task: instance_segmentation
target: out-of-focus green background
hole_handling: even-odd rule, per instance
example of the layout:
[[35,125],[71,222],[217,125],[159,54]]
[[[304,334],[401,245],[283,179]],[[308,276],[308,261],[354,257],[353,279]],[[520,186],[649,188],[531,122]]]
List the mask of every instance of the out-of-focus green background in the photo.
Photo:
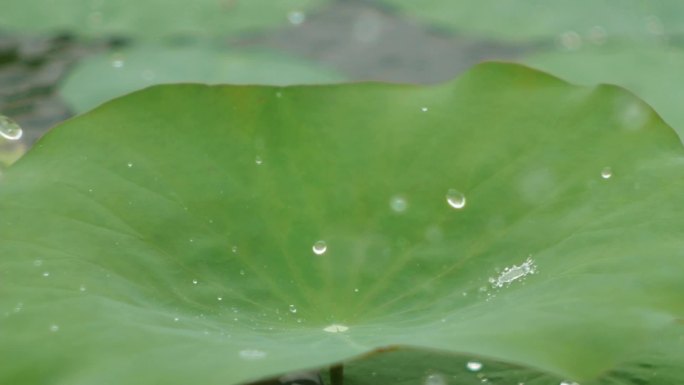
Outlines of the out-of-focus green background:
[[450,1],[446,0],[206,0],[6,0],[0,8],[0,113],[15,119],[25,130],[21,141],[0,140],[0,171],[20,156],[32,143],[55,124],[112,98],[155,83],[184,82],[290,85],[356,81],[432,83],[448,80],[483,60],[512,60],[540,68],[571,81],[580,84],[614,83],[624,86],[646,100],[680,133],[684,128],[684,114],[678,103],[684,84],[684,16],[684,3],[676,0],[651,1],[629,0],[533,1],[493,0]]

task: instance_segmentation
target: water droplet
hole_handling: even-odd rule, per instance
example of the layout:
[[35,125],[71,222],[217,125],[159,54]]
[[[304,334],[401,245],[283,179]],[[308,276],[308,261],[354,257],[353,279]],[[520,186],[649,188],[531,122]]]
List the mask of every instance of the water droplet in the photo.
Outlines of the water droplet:
[[232,246],[231,250],[233,253],[237,253],[238,251],[238,247],[236,246]]
[[79,291],[84,292],[87,290],[86,286],[82,284],[81,286],[80,284]]
[[506,267],[496,279],[491,279],[490,281],[493,287],[499,288],[514,281],[522,278],[528,275],[536,273],[536,266],[531,258],[528,257],[525,262],[519,265],[514,265],[510,267]]
[[443,375],[438,373],[434,373],[429,375],[424,379],[423,385],[447,385],[448,383],[447,378]]
[[43,278],[44,277],[48,277],[50,276],[50,272],[46,272],[48,271],[42,273]]
[[181,319],[178,317],[174,317],[173,321],[176,322],[177,322]]
[[131,168],[133,167],[133,163],[132,162],[128,162],[127,165],[130,169]]
[[244,349],[239,352],[239,356],[244,359],[251,360],[257,360],[265,358],[267,355],[267,353],[263,351],[255,349]]
[[357,289],[356,287],[354,290],[355,293],[358,293],[359,291],[358,287]]
[[245,275],[245,272],[242,268],[239,272],[240,275],[243,276]]
[[17,303],[14,309],[15,314],[16,313],[20,312],[23,308],[23,304],[24,303],[20,302],[18,303]]
[[577,32],[573,31],[566,31],[560,35],[559,40],[560,45],[567,50],[576,50],[582,47],[582,38]]
[[316,242],[315,242],[312,248],[313,252],[317,255],[321,255],[325,253],[327,250],[327,245],[325,241],[321,240],[320,240]]
[[198,284],[198,280],[197,279],[193,279],[192,282],[193,285],[197,285]]
[[474,372],[480,371],[482,369],[483,365],[481,362],[477,361],[469,361],[466,363],[466,367],[469,371]]
[[289,311],[294,314],[295,313],[297,313],[297,309],[296,309],[295,305],[291,304],[290,306],[289,304]]
[[263,163],[263,161],[261,157],[256,155],[255,160],[256,165],[262,165]]
[[427,112],[429,110],[428,107],[422,107],[421,110],[423,112]]
[[23,133],[22,129],[18,123],[6,116],[0,114],[0,136],[8,140],[18,140],[22,137]]
[[345,332],[350,328],[346,326],[339,324],[332,324],[322,329],[326,332],[331,333],[340,333]]
[[446,199],[448,203],[452,208],[457,209],[461,209],[465,207],[466,203],[466,196],[457,190],[453,189],[449,189],[446,195]]
[[42,266],[43,262],[42,260],[38,259],[36,260],[34,260],[33,265],[37,267],[38,267]]
[[390,208],[395,212],[400,213],[404,212],[408,208],[408,204],[405,198],[401,196],[395,196],[390,199]]
[[49,328],[49,329],[51,332],[55,332],[59,331],[59,326],[55,324],[52,324]]
[[610,179],[612,176],[612,170],[610,167],[606,167],[602,169],[601,173],[601,177],[604,179]]
[[111,64],[113,65],[111,66],[117,69],[123,68],[123,67],[125,63],[123,59],[114,59]]
[[194,241],[193,237],[192,239],[191,237],[189,240],[190,243],[193,243]]
[[579,383],[570,381],[563,381],[558,385],[579,385]]
[[288,13],[287,17],[289,22],[293,25],[300,25],[305,21],[306,17],[305,13],[304,13],[300,11],[292,11]]

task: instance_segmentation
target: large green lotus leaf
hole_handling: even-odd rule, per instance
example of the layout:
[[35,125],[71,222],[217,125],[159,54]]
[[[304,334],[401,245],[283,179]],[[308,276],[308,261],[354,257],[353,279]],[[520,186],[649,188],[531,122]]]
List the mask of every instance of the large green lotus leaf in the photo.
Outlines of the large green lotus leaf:
[[90,57],[79,63],[62,85],[60,91],[69,104],[78,112],[84,112],[103,102],[130,92],[155,84],[181,82],[282,85],[338,82],[342,79],[341,75],[312,64],[289,57],[265,52],[223,52],[209,46],[203,46],[179,48],[151,45],[143,45],[115,53]]
[[525,59],[525,63],[551,72],[573,82],[584,84],[592,84],[603,82],[618,84],[631,90],[651,104],[661,116],[679,132],[681,137],[684,132],[684,114],[678,96],[684,86],[684,75],[681,70],[684,66],[684,54],[679,48],[673,47],[632,45],[628,47],[623,46],[607,47],[603,49],[587,49],[574,52],[549,52],[537,54]]
[[513,0],[469,0],[461,1],[439,0],[382,0],[386,4],[396,7],[403,12],[451,30],[510,41],[524,41],[553,38],[572,39],[571,46],[584,37],[593,42],[616,38],[623,38],[641,40],[652,40],[653,36],[682,33],[681,15],[684,14],[684,3],[676,0],[656,0],[652,1],[634,0],[619,1],[607,0],[581,0],[575,1],[553,0],[533,0],[524,2]]
[[3,2],[0,14],[0,29],[28,32],[60,32],[65,31],[89,37],[112,36],[132,36],[145,39],[170,35],[212,36],[222,34],[242,33],[285,24],[290,20],[296,23],[302,22],[305,11],[327,3],[320,0],[251,0],[247,1],[231,0],[147,0],[143,1],[127,0],[7,0]]
[[[578,87],[521,66],[485,63],[449,84],[428,87],[375,84],[287,87],[173,85],[153,87],[116,100],[57,127],[4,175],[0,192],[0,383],[17,384],[233,384],[349,360],[379,349],[397,346],[483,360],[504,362],[546,378],[614,383],[638,376],[645,365],[673,384],[684,381],[681,320],[684,313],[684,250],[683,239],[684,152],[678,137],[647,105],[615,86]],[[354,374],[352,365],[349,372],[354,383],[377,383]]]

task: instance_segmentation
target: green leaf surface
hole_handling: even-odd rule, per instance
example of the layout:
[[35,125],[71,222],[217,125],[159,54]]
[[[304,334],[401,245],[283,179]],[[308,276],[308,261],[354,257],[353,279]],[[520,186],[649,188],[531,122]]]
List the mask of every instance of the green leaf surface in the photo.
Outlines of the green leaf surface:
[[127,93],[155,84],[182,82],[246,84],[284,85],[340,82],[342,76],[331,71],[309,63],[286,56],[263,52],[224,52],[209,46],[175,48],[165,46],[143,45],[115,53],[90,57],[79,63],[60,88],[61,93],[72,108],[78,112],[84,112],[104,102]]
[[601,82],[616,84],[627,88],[652,105],[661,116],[680,133],[680,138],[684,132],[684,111],[677,96],[684,87],[684,74],[681,70],[684,66],[684,53],[678,47],[630,45],[588,49],[571,52],[550,52],[540,53],[524,59],[525,64],[545,70],[575,83],[584,84],[594,84]]
[[382,0],[387,4],[395,7],[406,14],[454,31],[484,37],[508,41],[517,41],[544,40],[564,37],[573,40],[584,38],[593,41],[618,38],[622,39],[651,40],[655,37],[665,34],[683,34],[681,16],[684,11],[684,3],[676,0],[656,0],[652,1],[634,0],[578,0],[574,1],[554,0],[532,0],[523,2],[514,0],[469,0],[461,1],[439,0]]
[[[376,84],[282,87],[173,85],[153,87],[116,100],[57,127],[3,176],[0,196],[0,384],[234,384],[353,359],[380,348],[409,347],[419,355],[426,351],[450,354],[465,379],[464,360],[500,361],[528,376],[610,384],[638,383],[645,370],[658,375],[662,385],[683,382],[684,249],[683,242],[684,151],[678,137],[648,106],[625,91],[612,86],[578,87],[524,67],[485,63],[449,84],[428,87]],[[387,374],[386,361],[413,371],[418,366],[409,355],[371,362]],[[377,384],[367,369],[350,364],[349,383]],[[519,380],[518,374],[502,376],[502,380]]]
[[48,33],[65,31],[87,37],[101,37],[118,36],[148,39],[157,37],[186,35],[195,36],[211,36],[251,32],[266,28],[287,24],[289,20],[300,21],[305,12],[327,3],[325,0],[251,0],[247,1],[231,0],[147,0],[143,1],[123,0],[62,0],[58,2],[50,0],[8,0],[3,2],[0,14],[0,28],[22,32],[33,32]]

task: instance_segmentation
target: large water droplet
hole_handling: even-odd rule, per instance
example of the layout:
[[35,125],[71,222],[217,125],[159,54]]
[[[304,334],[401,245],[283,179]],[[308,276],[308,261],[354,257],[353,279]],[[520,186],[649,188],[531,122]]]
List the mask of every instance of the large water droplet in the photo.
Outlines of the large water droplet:
[[612,170],[610,167],[606,167],[602,169],[601,173],[601,177],[604,179],[610,179],[612,176]]
[[449,383],[448,382],[447,378],[443,375],[439,373],[435,373],[428,375],[425,379],[422,385],[446,385]]
[[483,364],[481,362],[472,360],[474,361],[468,361],[466,364],[466,368],[470,371],[475,372],[479,371],[483,368]]
[[289,22],[293,25],[299,25],[303,23],[305,21],[306,17],[305,13],[304,13],[300,11],[292,11],[288,13],[287,17]]
[[390,199],[390,208],[395,212],[400,213],[404,212],[408,208],[408,204],[406,200],[403,196],[395,196]]
[[466,203],[466,198],[464,194],[455,189],[449,189],[446,195],[446,199],[448,203],[452,208],[457,209],[461,209],[465,207]]
[[325,241],[321,240],[320,240],[316,242],[315,242],[312,248],[313,252],[317,255],[321,255],[325,253],[327,250],[327,245]]
[[23,131],[21,127],[15,121],[4,115],[0,115],[0,136],[8,140],[18,140],[23,136]]
[[265,358],[267,355],[267,353],[263,351],[255,349],[244,349],[239,352],[239,356],[244,359],[251,360],[257,360]]
[[493,287],[499,288],[514,281],[522,278],[530,274],[536,273],[536,266],[531,258],[527,258],[526,261],[519,265],[515,265],[505,268],[497,278],[490,278],[490,283],[491,281]]
[[346,326],[339,324],[332,324],[322,329],[326,332],[331,333],[338,333],[345,332],[350,328]]

